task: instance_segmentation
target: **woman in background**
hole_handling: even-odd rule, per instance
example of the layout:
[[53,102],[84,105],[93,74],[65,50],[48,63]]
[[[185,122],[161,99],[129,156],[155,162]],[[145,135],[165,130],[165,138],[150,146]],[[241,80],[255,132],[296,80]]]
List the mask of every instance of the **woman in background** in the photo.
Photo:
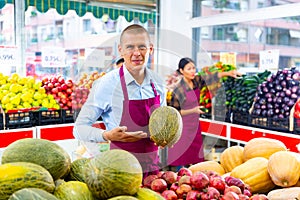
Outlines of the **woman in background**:
[[199,122],[199,116],[204,113],[199,105],[200,91],[202,87],[218,82],[221,77],[230,76],[236,78],[239,73],[234,70],[226,72],[217,72],[208,76],[203,77],[196,75],[196,69],[194,61],[190,58],[182,58],[179,62],[177,72],[182,75],[182,79],[178,82],[174,89],[172,93],[172,97],[169,105],[177,109],[180,113],[182,117],[183,123],[183,128],[181,137],[179,141],[172,147],[168,149],[168,162],[167,162],[170,167],[177,167],[177,170],[183,166],[187,166],[198,163],[204,161],[203,143],[202,141],[201,128]]

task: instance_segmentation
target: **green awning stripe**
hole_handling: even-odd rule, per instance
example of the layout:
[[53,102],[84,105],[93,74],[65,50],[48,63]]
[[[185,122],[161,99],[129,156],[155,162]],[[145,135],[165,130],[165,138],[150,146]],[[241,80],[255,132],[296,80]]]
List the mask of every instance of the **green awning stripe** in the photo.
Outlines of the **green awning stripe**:
[[[148,14],[140,12],[136,12],[124,10],[94,6],[89,5],[85,3],[71,1],[69,0],[25,0],[25,7],[26,11],[29,6],[35,6],[38,11],[43,13],[47,12],[51,8],[55,8],[59,14],[64,15],[70,10],[75,10],[78,16],[83,17],[87,12],[91,12],[97,18],[101,18],[104,14],[108,14],[111,19],[115,20],[121,15],[125,17],[127,21],[131,21],[135,18],[138,18],[140,22],[144,23],[148,20],[152,20],[155,25],[156,21],[156,12],[152,12]],[[13,4],[15,0],[0,0],[0,10],[4,7],[7,2]]]

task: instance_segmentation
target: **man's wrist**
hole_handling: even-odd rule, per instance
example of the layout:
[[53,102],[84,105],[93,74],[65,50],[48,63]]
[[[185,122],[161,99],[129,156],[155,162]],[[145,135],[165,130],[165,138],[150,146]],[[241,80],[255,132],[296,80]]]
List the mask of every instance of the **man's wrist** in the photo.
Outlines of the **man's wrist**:
[[108,135],[108,131],[104,131],[102,134],[103,139],[108,142],[110,141],[110,139]]

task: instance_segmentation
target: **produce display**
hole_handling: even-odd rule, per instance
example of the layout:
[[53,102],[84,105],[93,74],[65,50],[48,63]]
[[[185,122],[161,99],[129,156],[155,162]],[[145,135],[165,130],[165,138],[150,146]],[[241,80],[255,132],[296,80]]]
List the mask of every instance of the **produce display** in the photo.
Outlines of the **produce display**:
[[[300,154],[288,151],[286,147],[279,141],[267,138],[255,138],[246,143],[244,147],[234,146],[229,147],[221,153],[221,161],[206,161],[186,167],[182,167],[177,171],[164,170],[155,175],[149,175],[142,180],[142,169],[137,159],[129,152],[122,150],[110,150],[102,153],[92,158],[80,158],[75,160],[69,165],[70,169],[66,172],[64,167],[58,168],[54,167],[56,174],[62,174],[55,179],[50,172],[51,168],[45,168],[49,165],[55,166],[62,165],[60,160],[53,155],[64,155],[64,150],[58,150],[56,145],[49,145],[44,139],[31,139],[32,143],[22,140],[14,142],[4,154],[4,161],[10,157],[19,158],[12,162],[2,162],[0,166],[0,199],[6,200],[31,199],[46,199],[79,200],[83,199],[92,200],[110,199],[115,200],[164,200],[250,200],[285,200],[289,199],[296,200],[300,195],[299,183],[300,175]],[[38,160],[28,159],[24,161],[19,161],[21,156],[14,155],[19,153],[24,156],[22,149],[28,152],[33,143],[44,144],[31,149],[33,155],[37,155]],[[37,152],[49,152],[47,159]],[[13,147],[20,151],[12,151]]]
[[296,102],[300,94],[299,85],[300,75],[299,71],[295,68],[290,68],[292,69],[287,69],[279,70],[265,81],[259,85],[255,99],[253,109],[251,113],[258,116],[267,117],[271,117],[277,119],[277,118],[281,119],[286,118],[290,116],[290,111]]
[[6,112],[13,110],[19,110],[40,107],[59,109],[60,108],[59,104],[55,100],[53,96],[47,93],[44,87],[42,87],[42,82],[36,80],[32,77],[22,77],[15,73],[10,76],[7,76],[0,73],[0,93],[1,105],[2,109]]
[[174,145],[179,139],[181,137],[182,129],[182,118],[179,112],[174,108],[170,106],[162,106],[157,108],[156,108],[151,115],[149,121],[149,125],[150,139],[154,141],[157,145],[163,147],[167,146],[170,147]]

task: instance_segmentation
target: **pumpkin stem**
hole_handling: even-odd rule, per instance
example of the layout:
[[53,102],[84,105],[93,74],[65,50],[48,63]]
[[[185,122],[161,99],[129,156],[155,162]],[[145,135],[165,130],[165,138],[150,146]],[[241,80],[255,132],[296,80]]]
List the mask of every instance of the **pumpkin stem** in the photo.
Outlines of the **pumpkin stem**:
[[283,181],[283,185],[286,186],[288,186],[288,181]]

